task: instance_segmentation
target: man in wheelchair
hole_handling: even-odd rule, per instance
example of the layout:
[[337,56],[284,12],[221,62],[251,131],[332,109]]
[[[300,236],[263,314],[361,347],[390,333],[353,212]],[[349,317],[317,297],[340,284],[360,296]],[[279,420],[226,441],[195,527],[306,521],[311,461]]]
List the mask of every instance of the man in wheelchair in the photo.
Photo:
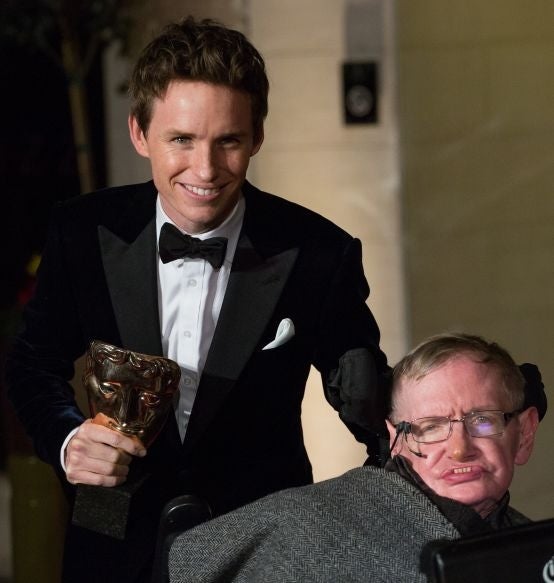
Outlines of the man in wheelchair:
[[518,367],[506,350],[477,336],[450,333],[431,337],[413,350],[394,367],[391,376],[389,409],[387,420],[392,454],[384,468],[365,466],[318,484],[278,492],[181,534],[171,548],[169,566],[171,582],[257,582],[313,581],[333,583],[340,581],[426,581],[419,569],[420,550],[430,541],[482,534],[531,521],[509,505],[509,489],[516,465],[526,464],[531,454],[538,425],[546,410],[546,398],[538,369],[529,363]]

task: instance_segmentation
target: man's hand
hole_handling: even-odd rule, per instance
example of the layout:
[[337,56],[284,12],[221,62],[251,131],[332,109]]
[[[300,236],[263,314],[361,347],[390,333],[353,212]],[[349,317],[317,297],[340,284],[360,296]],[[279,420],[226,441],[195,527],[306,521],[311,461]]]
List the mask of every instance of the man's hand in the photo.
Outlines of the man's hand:
[[68,481],[73,484],[79,483],[112,487],[123,483],[126,479],[133,456],[143,457],[147,452],[138,439],[134,439],[114,430],[95,423],[88,419],[82,424],[77,432],[70,440],[66,448],[65,456],[66,474]]

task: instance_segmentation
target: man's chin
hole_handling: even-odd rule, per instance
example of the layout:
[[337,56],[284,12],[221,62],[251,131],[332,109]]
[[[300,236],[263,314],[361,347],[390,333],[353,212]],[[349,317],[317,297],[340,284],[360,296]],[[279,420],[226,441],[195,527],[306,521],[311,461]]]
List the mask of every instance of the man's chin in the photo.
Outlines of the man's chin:
[[490,506],[490,502],[486,497],[480,485],[473,483],[464,483],[449,487],[446,491],[438,492],[441,496],[448,498],[472,508],[480,514],[482,509]]

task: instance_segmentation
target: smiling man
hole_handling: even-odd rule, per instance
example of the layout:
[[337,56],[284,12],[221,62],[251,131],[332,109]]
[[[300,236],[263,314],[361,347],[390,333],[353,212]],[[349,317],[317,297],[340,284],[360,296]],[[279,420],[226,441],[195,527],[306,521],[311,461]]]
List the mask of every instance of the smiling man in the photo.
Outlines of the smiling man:
[[203,583],[313,581],[320,583],[383,581],[425,582],[428,578],[420,572],[420,554],[426,543],[438,539],[455,539],[530,522],[527,518],[509,506],[509,489],[515,466],[525,464],[531,454],[537,427],[546,410],[546,398],[538,369],[532,365],[516,366],[510,355],[502,348],[479,337],[465,334],[441,334],[425,341],[396,365],[392,377],[390,431],[392,457],[383,468],[365,466],[324,482],[273,494],[228,514],[195,527],[179,536],[170,551],[171,583]]
[[141,127],[136,116],[130,115],[129,122],[131,139],[138,153],[150,159],[154,182],[158,190],[162,207],[168,218],[183,231],[192,234],[201,234],[218,227],[228,217],[239,202],[250,159],[260,148],[263,138],[262,127],[254,127],[251,97],[246,93],[227,86],[191,80],[175,80],[170,82],[164,96],[154,101],[149,127]]
[[[325,396],[357,439],[365,443],[372,463],[377,464],[388,446],[379,378],[388,368],[379,344],[379,329],[366,303],[369,288],[362,269],[360,241],[316,213],[252,186],[246,179],[249,162],[262,146],[269,88],[263,58],[241,33],[212,22],[189,19],[170,25],[143,50],[130,79],[129,136],[138,153],[151,161],[152,182],[116,187],[78,197],[55,207],[35,294],[26,311],[23,328],[15,341],[7,367],[10,397],[41,458],[54,466],[71,498],[76,483],[110,488],[126,482],[130,466],[148,475],[149,498],[132,506],[124,541],[71,524],[66,535],[64,582],[149,582],[161,507],[173,496],[193,492],[206,500],[216,516],[276,490],[311,483],[312,473],[302,436],[301,409],[306,381],[312,364],[321,372]],[[137,440],[90,421],[89,413],[78,408],[70,385],[75,363],[94,339],[136,353],[168,357],[178,363],[181,374],[178,394],[166,425],[148,450]]]

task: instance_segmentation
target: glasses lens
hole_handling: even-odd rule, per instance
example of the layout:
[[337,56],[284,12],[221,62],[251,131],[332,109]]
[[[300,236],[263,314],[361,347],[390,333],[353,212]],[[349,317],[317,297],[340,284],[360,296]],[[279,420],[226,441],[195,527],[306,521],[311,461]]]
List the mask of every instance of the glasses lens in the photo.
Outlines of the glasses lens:
[[505,427],[504,414],[500,411],[475,411],[465,416],[465,426],[471,436],[476,437],[480,437],[496,435],[503,433]]
[[432,443],[442,441],[447,439],[449,435],[450,425],[449,419],[445,417],[431,417],[429,418],[420,418],[411,423],[411,433],[415,441],[419,443]]

